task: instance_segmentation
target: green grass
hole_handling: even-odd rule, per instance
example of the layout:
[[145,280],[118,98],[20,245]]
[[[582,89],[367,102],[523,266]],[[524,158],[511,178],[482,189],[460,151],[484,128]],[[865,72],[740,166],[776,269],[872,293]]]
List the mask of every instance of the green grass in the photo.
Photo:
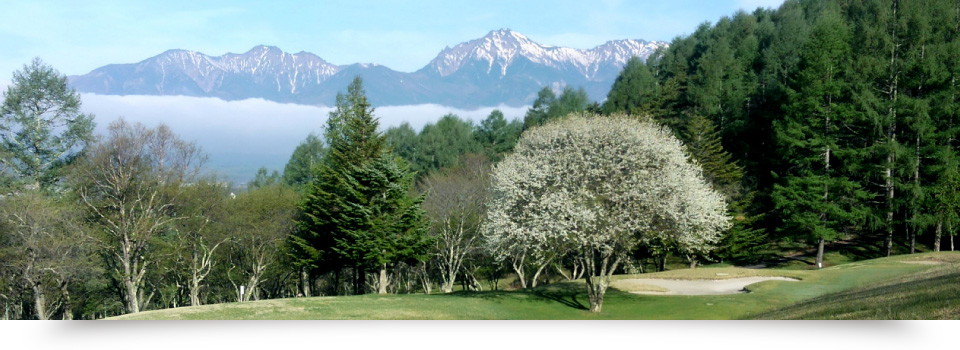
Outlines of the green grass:
[[[823,297],[841,304],[848,304],[860,295],[852,294],[843,299],[834,293],[872,293],[877,297],[896,292],[915,278],[937,286],[938,295],[953,295],[954,305],[960,285],[956,284],[957,274],[936,275],[941,270],[956,269],[960,261],[960,253],[926,253],[831,265],[823,270],[812,270],[792,265],[774,269],[748,269],[725,266],[670,271],[638,275],[615,276],[615,281],[633,278],[710,279],[752,276],[781,276],[798,278],[800,282],[768,281],[750,285],[746,294],[704,296],[669,296],[632,294],[612,287],[607,291],[601,314],[590,314],[583,282],[557,283],[527,291],[461,292],[449,294],[373,295],[284,299],[210,305],[151,311],[117,317],[113,319],[228,319],[235,320],[293,319],[546,319],[735,319],[759,317],[768,318],[803,318],[804,307],[790,309],[789,306]],[[932,307],[923,307],[915,313],[897,315],[893,318],[939,318]],[[903,263],[908,260],[942,261],[941,265]],[[922,301],[929,296],[910,293],[911,298]],[[850,313],[855,318],[871,315]],[[832,311],[824,309],[822,314],[828,315]],[[940,313],[949,317],[956,314]]]
[[749,316],[754,319],[829,319],[852,320],[911,320],[922,319],[955,320],[960,319],[960,264],[954,262],[945,264],[919,273],[902,276],[881,283],[854,288],[840,292],[828,294],[775,310]]

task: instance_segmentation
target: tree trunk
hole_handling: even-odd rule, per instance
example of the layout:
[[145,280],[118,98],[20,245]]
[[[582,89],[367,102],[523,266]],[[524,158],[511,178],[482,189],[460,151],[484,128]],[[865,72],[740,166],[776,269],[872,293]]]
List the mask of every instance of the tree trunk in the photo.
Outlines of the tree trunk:
[[431,292],[431,283],[427,269],[426,264],[424,263],[421,268],[420,274],[420,278],[423,289],[425,294],[429,295]]
[[525,279],[523,266],[525,257],[525,254],[518,259],[520,260],[514,259],[512,262],[512,266],[517,275],[523,289],[526,289],[527,287],[526,279]]
[[387,287],[389,283],[387,273],[387,268],[386,264],[383,264],[380,269],[379,273],[378,286],[378,294],[382,295],[387,294]]
[[940,252],[940,246],[942,229],[942,225],[943,223],[941,219],[937,222],[935,234],[934,248],[934,252]]
[[124,282],[126,293],[125,297],[126,299],[126,307],[128,313],[138,313],[140,310],[140,306],[138,297],[140,292],[138,287],[136,283],[128,278],[124,278]]
[[816,264],[818,269],[822,268],[823,266],[823,262],[824,250],[825,240],[824,238],[820,238],[818,244],[818,248],[816,260]]
[[442,289],[443,293],[451,293],[454,283],[455,285],[455,280],[457,273],[457,271],[449,267],[446,272],[440,272],[444,279]]
[[914,254],[915,253],[916,239],[916,230],[912,230],[910,236],[910,241],[911,239],[910,246],[910,254]]
[[259,274],[254,274],[250,276],[250,277],[246,285],[246,288],[243,294],[242,299],[244,301],[250,301],[252,296],[257,299],[257,293],[254,291],[258,288],[259,282]]
[[45,303],[46,303],[46,297],[39,282],[32,282],[31,285],[34,295],[35,310],[38,320],[48,320],[48,316]]
[[311,281],[309,271],[305,268],[301,268],[301,276],[302,292],[304,297],[311,297]]
[[690,262],[689,267],[691,269],[695,269],[697,265],[697,261],[694,257],[694,259],[690,259],[689,262]]
[[63,297],[63,315],[62,320],[73,320],[72,307],[69,290],[68,289],[68,285],[65,281],[61,284],[61,288]]
[[363,272],[360,266],[354,266],[353,286],[354,291],[354,295],[358,295],[362,294]]
[[539,266],[533,277],[531,281],[531,288],[535,288],[537,286],[539,277],[540,275],[549,264],[552,260],[551,258],[544,263]]
[[197,306],[201,305],[199,296],[200,282],[198,277],[195,271],[191,279],[189,289],[189,294],[190,298],[191,306]]
[[[895,194],[895,189],[893,168],[896,161],[896,150],[892,148],[896,143],[896,129],[897,111],[895,107],[898,93],[897,87],[899,75],[896,66],[897,54],[899,44],[895,43],[891,47],[890,74],[888,82],[889,86],[888,97],[890,104],[888,111],[890,118],[887,133],[891,147],[888,157],[885,171],[886,199],[887,204],[886,227],[887,233],[885,243],[886,256],[892,255],[893,245],[894,198]],[[894,0],[893,16],[896,22],[899,3]],[[896,43],[897,34],[896,30],[898,26],[894,25],[891,36]]]
[[588,274],[585,278],[590,306],[590,311],[594,313],[600,313],[602,309],[602,305],[606,289],[609,285],[610,277],[617,267],[619,259],[615,257],[611,265],[610,262],[610,256],[603,256],[597,259],[595,253],[592,249],[585,253],[585,268]]

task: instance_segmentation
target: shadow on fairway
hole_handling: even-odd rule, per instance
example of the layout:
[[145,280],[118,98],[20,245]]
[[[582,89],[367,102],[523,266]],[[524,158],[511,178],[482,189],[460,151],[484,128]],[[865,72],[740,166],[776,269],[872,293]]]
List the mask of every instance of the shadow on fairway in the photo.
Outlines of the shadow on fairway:
[[590,310],[581,301],[581,299],[586,299],[585,292],[582,285],[572,285],[564,283],[557,283],[526,290],[508,291],[486,291],[482,292],[464,291],[460,291],[447,294],[443,294],[444,296],[464,298],[475,298],[494,301],[501,301],[509,299],[522,302],[543,302],[558,303],[565,306],[579,310]]

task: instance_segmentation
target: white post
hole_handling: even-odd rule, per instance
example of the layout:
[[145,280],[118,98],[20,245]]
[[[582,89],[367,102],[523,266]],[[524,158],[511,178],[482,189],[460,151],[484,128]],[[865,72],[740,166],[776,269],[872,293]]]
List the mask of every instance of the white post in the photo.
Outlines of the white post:
[[240,288],[240,298],[239,296],[240,302],[243,302],[243,298],[245,286],[241,285]]
[[818,264],[818,269],[822,269],[822,263],[818,263],[817,266]]

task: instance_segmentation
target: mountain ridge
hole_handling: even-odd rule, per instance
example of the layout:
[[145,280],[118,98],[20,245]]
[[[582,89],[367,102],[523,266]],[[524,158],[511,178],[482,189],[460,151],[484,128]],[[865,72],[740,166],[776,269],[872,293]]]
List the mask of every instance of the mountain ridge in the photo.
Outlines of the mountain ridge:
[[243,53],[227,53],[216,57],[194,51],[171,49],[136,63],[105,65],[86,74],[69,77],[71,85],[81,92],[111,95],[177,95],[220,98],[226,100],[261,98],[278,102],[331,106],[338,92],[356,75],[363,77],[371,103],[378,106],[433,103],[460,108],[500,105],[517,106],[529,104],[544,85],[559,89],[566,85],[583,86],[596,101],[604,98],[619,71],[630,57],[638,56],[644,59],[659,48],[668,46],[665,42],[626,39],[610,41],[587,50],[538,44],[520,33],[508,29],[492,30],[483,37],[446,48],[422,68],[410,73],[400,72],[375,63],[335,65],[310,52],[287,53],[275,46],[258,45]]

